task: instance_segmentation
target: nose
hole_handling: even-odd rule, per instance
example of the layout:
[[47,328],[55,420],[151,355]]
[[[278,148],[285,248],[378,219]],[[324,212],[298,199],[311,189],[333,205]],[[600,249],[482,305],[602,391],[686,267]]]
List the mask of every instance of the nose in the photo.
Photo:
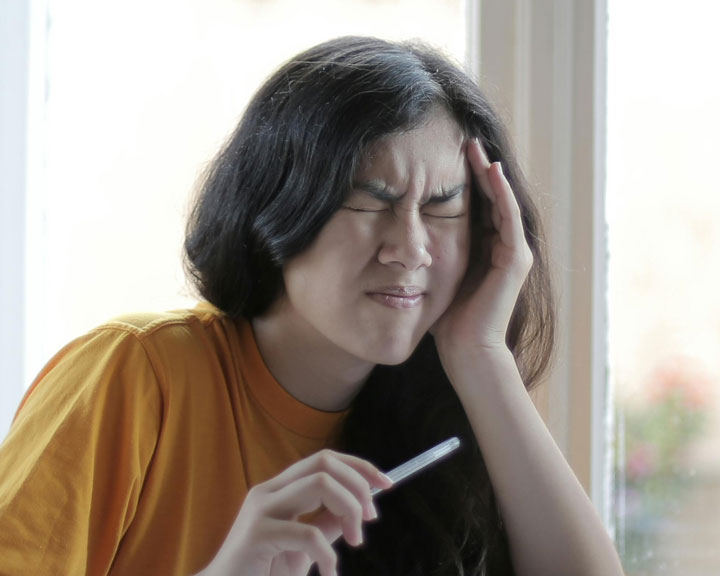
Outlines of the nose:
[[408,211],[407,213],[397,214],[393,220],[387,224],[387,229],[383,232],[382,243],[378,255],[379,262],[388,265],[399,265],[408,270],[414,270],[424,267],[429,267],[433,261],[431,255],[428,251],[429,236],[421,215],[418,211]]

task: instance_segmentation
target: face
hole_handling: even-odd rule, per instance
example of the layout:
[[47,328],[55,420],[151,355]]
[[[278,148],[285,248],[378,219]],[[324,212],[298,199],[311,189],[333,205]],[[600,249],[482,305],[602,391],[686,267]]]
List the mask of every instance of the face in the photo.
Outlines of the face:
[[334,350],[374,364],[397,364],[407,359],[425,334],[449,306],[467,269],[470,247],[470,175],[465,156],[464,137],[458,125],[445,111],[439,109],[432,112],[421,126],[411,131],[386,137],[373,145],[359,167],[351,190],[342,207],[326,224],[310,247],[287,264],[283,272],[286,290],[282,307],[304,331],[308,338],[322,342],[330,352]]

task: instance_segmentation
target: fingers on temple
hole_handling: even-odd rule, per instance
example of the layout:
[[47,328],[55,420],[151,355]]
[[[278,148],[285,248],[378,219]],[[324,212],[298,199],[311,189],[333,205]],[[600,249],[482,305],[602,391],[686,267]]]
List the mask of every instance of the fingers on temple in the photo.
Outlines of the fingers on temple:
[[497,204],[492,204],[491,209],[491,220],[495,229],[498,230],[500,229],[502,222],[500,211]]
[[489,176],[494,185],[496,200],[495,204],[499,213],[500,226],[496,226],[503,242],[509,246],[521,246],[525,241],[520,209],[514,194],[508,182],[503,173],[500,163],[494,163],[491,167]]
[[491,183],[488,177],[488,171],[491,165],[489,161],[486,153],[482,145],[478,139],[471,139],[468,144],[466,152],[473,174],[484,193],[493,204],[495,201],[495,194]]
[[503,172],[501,162],[490,162],[482,145],[477,139],[473,139],[468,143],[467,156],[476,179],[491,203],[491,219],[503,242],[509,246],[520,246],[524,240],[524,236],[518,203],[510,185]]

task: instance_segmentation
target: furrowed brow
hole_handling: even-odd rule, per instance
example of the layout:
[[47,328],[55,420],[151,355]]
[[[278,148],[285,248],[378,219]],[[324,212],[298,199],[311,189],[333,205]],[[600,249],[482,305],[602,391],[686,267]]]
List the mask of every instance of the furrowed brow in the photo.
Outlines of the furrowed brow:
[[427,201],[428,205],[429,204],[441,203],[449,201],[463,193],[467,186],[466,184],[460,184],[447,189],[442,189],[440,194],[436,194],[431,196]]
[[375,181],[369,181],[365,182],[353,182],[353,189],[363,191],[374,198],[384,202],[395,202],[400,199],[404,195],[395,193],[393,189],[381,182]]

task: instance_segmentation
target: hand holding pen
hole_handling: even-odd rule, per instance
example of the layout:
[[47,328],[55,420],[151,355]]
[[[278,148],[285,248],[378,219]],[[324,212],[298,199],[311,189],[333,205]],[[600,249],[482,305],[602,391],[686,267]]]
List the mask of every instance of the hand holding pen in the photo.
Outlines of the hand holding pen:
[[[337,576],[337,558],[331,544],[341,536],[351,545],[360,546],[363,541],[362,523],[378,518],[373,497],[450,454],[460,446],[458,438],[451,438],[392,470],[386,475],[370,463],[357,457],[328,450],[324,450],[296,463],[277,476],[252,488],[248,493],[232,529],[212,563],[202,572],[204,576],[235,573],[266,574],[273,576],[305,576],[313,563],[317,563],[321,576]],[[319,513],[306,520],[300,518],[319,509]]]

